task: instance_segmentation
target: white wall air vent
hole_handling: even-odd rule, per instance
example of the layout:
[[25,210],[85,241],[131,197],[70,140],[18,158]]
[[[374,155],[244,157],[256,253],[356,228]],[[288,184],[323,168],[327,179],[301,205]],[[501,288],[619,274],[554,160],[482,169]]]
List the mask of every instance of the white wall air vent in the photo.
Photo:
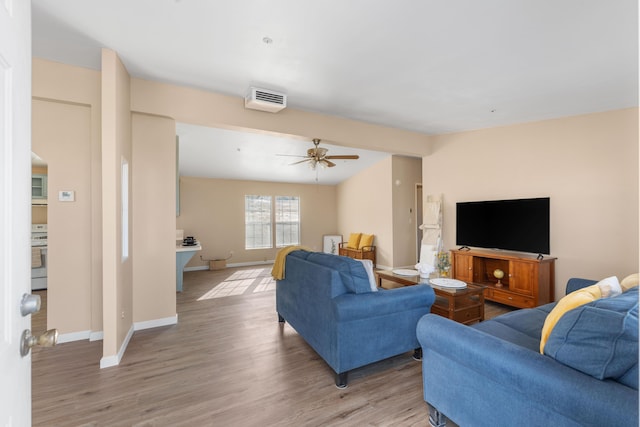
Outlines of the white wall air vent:
[[245,108],[253,109],[263,111],[272,112],[274,113],[286,108],[286,94],[281,93],[269,90],[251,87],[248,94],[245,98]]

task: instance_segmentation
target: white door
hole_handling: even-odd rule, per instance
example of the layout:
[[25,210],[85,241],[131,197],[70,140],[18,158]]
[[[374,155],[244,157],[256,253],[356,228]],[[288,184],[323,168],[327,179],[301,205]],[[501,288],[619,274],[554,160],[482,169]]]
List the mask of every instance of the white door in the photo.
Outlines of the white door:
[[30,198],[31,96],[31,6],[29,0],[5,0],[0,2],[0,371],[0,426],[31,426],[31,356],[20,356],[20,341],[23,331],[30,328],[30,316],[22,316],[20,309],[22,294],[30,292],[30,225],[31,219]]

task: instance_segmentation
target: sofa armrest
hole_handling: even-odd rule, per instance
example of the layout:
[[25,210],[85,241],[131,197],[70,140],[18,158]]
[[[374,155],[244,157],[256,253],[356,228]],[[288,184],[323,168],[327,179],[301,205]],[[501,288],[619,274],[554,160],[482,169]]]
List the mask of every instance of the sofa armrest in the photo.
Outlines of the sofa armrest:
[[410,286],[388,290],[380,289],[380,291],[361,294],[345,293],[332,299],[335,318],[339,321],[347,321],[370,318],[420,308],[424,308],[425,312],[429,312],[431,306],[435,300],[435,294],[430,285],[422,285]]
[[572,292],[597,283],[597,281],[589,279],[575,278],[570,278],[567,283],[566,288],[565,294],[568,294]]
[[[428,402],[438,406],[436,402],[428,400],[437,395],[442,387],[469,389],[491,389],[492,385],[506,390],[511,399],[560,414],[568,414],[580,424],[587,420],[594,425],[628,425],[628,419],[638,419],[637,391],[616,382],[599,380],[568,367],[551,358],[480,331],[433,314],[428,314],[421,318],[417,326],[417,336],[423,351],[424,397]],[[429,368],[440,371],[435,375],[447,375],[447,384],[429,380]],[[457,384],[455,376],[446,374],[461,371],[473,373],[465,377],[462,384]],[[487,397],[486,406],[494,407],[490,393]],[[504,401],[504,407],[509,408],[509,402]]]

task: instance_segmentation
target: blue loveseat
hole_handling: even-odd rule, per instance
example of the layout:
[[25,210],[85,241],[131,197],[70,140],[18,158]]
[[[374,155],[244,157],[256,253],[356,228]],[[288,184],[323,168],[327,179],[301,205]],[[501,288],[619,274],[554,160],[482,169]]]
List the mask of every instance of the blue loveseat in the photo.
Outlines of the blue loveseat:
[[[531,309],[518,310],[469,327],[429,314],[418,322],[417,334],[423,350],[423,381],[424,399],[429,405],[431,426],[444,426],[448,418],[462,426],[623,426],[638,426],[638,287],[620,295],[595,301],[567,312],[557,323],[547,342],[544,356],[539,350],[543,324],[554,303]],[[596,282],[583,279],[571,279],[567,285],[567,293]],[[598,371],[594,378],[592,371]]]
[[429,312],[435,298],[433,290],[428,284],[390,290],[376,288],[372,270],[367,273],[362,262],[343,256],[297,250],[287,254],[285,261],[285,278],[276,282],[276,309],[281,322],[287,321],[336,373],[336,385],[340,388],[346,387],[348,371],[406,352],[419,349],[416,333],[416,326],[419,319]]

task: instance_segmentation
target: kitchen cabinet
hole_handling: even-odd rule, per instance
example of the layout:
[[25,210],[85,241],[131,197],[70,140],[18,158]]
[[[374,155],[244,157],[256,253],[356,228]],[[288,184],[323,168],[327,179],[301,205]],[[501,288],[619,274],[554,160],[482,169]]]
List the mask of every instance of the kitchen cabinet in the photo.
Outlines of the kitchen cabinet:
[[32,192],[32,199],[47,199],[47,175],[34,174],[32,177],[32,186],[31,184]]

